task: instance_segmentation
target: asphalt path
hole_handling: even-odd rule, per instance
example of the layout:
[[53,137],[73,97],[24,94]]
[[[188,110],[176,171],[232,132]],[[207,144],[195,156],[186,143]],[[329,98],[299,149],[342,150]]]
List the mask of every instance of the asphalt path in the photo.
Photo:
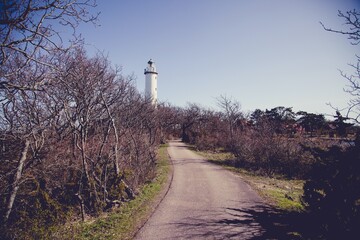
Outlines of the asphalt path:
[[171,239],[250,239],[259,238],[265,231],[260,224],[250,213],[253,211],[258,211],[264,204],[256,192],[238,176],[226,170],[219,166],[209,163],[200,156],[189,150],[184,144],[179,141],[172,141],[169,145],[168,151],[173,163],[173,178],[168,193],[148,221],[136,235],[136,239],[150,240]]

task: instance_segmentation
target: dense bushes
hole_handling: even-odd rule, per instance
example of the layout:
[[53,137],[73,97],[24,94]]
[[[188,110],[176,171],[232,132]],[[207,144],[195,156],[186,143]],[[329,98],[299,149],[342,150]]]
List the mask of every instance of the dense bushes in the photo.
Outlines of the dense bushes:
[[358,138],[354,145],[344,149],[338,146],[334,146],[327,150],[316,148],[311,149],[312,153],[317,158],[304,186],[304,192],[303,201],[313,216],[313,220],[315,224],[320,224],[327,239],[354,239],[354,236],[358,236],[360,232],[360,142]]
[[[331,122],[325,120],[324,116],[320,114],[312,114],[301,111],[297,114],[293,112],[291,108],[279,107],[264,111],[258,109],[248,115],[241,112],[239,103],[226,97],[222,97],[218,100],[223,111],[214,111],[205,109],[195,104],[189,104],[188,107],[182,110],[179,115],[182,128],[182,140],[195,146],[199,150],[222,151],[230,152],[234,155],[235,159],[231,159],[235,167],[245,168],[263,175],[272,176],[278,175],[288,178],[304,178],[311,168],[316,159],[307,149],[317,147],[322,149],[326,149],[335,144],[339,144],[339,140],[329,137],[337,134],[336,121]],[[308,126],[312,123],[312,127]]]
[[302,177],[307,172],[311,165],[312,161],[311,156],[304,151],[300,144],[306,142],[302,137],[293,138],[288,138],[274,134],[266,134],[252,130],[248,130],[237,137],[232,147],[232,152],[236,158],[234,161],[236,167],[240,167],[252,170],[264,175],[270,176],[277,175],[281,175],[292,178],[297,177]]

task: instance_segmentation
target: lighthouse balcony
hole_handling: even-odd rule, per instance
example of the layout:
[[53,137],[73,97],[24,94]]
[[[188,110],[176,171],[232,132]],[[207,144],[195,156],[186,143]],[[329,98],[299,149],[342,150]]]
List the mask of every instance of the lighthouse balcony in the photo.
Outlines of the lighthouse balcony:
[[144,69],[144,74],[145,74],[149,73],[158,74],[156,71],[156,69],[152,67],[153,68],[148,68]]

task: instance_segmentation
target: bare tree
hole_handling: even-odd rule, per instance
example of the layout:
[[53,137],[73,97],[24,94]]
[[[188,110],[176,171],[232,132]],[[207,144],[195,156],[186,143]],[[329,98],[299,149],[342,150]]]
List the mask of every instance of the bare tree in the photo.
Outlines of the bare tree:
[[[63,62],[62,66],[63,70],[53,81],[53,86],[51,94],[55,102],[61,103],[65,122],[71,130],[74,144],[79,152],[82,165],[82,170],[83,178],[80,183],[84,182],[86,186],[79,185],[79,190],[78,195],[81,203],[83,199],[83,193],[81,189],[89,189],[88,194],[93,197],[84,197],[90,201],[91,208],[95,208],[100,201],[99,189],[103,189],[104,199],[106,199],[106,188],[101,178],[96,174],[96,170],[102,159],[104,150],[109,144],[110,131],[115,135],[115,153],[114,164],[115,172],[119,173],[117,152],[118,142],[118,137],[111,109],[112,105],[115,103],[119,93],[116,84],[118,73],[112,70],[107,59],[103,57],[99,56],[92,58],[87,57],[85,52],[82,48],[78,48],[64,55],[60,55],[59,62]],[[90,144],[93,135],[95,137],[100,129],[99,140],[98,144]],[[106,126],[100,128],[96,126]]]
[[[41,160],[39,153],[43,146],[46,138],[46,132],[48,128],[53,120],[53,112],[48,112],[44,104],[47,97],[45,92],[27,91],[20,89],[13,89],[9,91],[2,91],[0,101],[1,106],[0,115],[1,136],[5,141],[14,142],[13,146],[17,146],[21,149],[18,158],[10,156],[5,160],[16,163],[13,168],[8,172],[3,174],[10,176],[9,190],[6,205],[6,209],[3,221],[6,224],[13,207],[14,201],[17,194],[22,177],[26,169],[30,168],[35,163]],[[43,66],[31,63],[29,63],[14,75],[11,76],[20,84],[25,83],[31,83],[47,77],[47,69]],[[23,63],[18,59],[12,63],[14,68]]]
[[239,102],[235,100],[224,95],[221,95],[217,100],[218,105],[221,109],[223,112],[225,120],[228,124],[230,139],[232,139],[236,127],[235,127],[238,122],[239,124],[240,119],[244,116],[243,115],[241,111],[241,106]]
[[192,103],[188,103],[188,106],[177,113],[182,117],[180,117],[182,132],[182,141],[187,142],[194,143],[194,141],[198,132],[199,132],[196,125],[202,121],[202,110],[203,110],[198,104]]
[[[354,70],[354,74],[348,74],[341,71],[341,75],[349,82],[345,90],[348,93],[352,96],[351,100],[348,103],[346,117],[350,118],[358,123],[360,122],[360,81],[360,56],[356,55],[356,64],[349,64]],[[321,24],[326,31],[342,34],[347,36],[350,41],[352,45],[359,45],[360,41],[360,12],[355,9],[346,12],[338,11],[338,16],[344,20],[345,29],[339,30],[334,29],[326,27],[322,22]],[[338,111],[337,107],[334,109]]]
[[[0,89],[10,89],[37,90],[42,83],[40,81],[36,86],[25,83],[21,85],[11,82],[11,76],[17,72],[9,72],[6,67],[9,60],[14,57],[19,58],[20,56],[25,59],[22,65],[18,65],[18,70],[24,67],[31,62],[35,62],[38,64],[48,65],[50,64],[38,56],[49,54],[54,50],[66,50],[77,44],[80,40],[75,34],[76,27],[82,22],[94,22],[97,18],[97,14],[93,15],[89,13],[88,8],[95,6],[95,0],[20,0],[6,1],[8,0],[1,0],[0,3],[0,66]],[[71,44],[66,46],[59,31],[60,28],[72,30],[74,38]]]
[[179,132],[181,131],[180,116],[181,109],[178,107],[172,106],[171,104],[163,102],[163,103],[158,104],[157,108],[158,110],[159,124],[161,137],[161,141],[165,143],[166,139],[176,138],[180,137],[181,133]]

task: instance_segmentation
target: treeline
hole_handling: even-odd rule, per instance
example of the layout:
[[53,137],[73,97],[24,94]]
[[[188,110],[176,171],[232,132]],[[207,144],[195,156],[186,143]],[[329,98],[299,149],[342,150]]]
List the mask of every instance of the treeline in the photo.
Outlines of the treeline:
[[264,110],[257,109],[250,113],[244,113],[241,109],[239,101],[223,96],[218,99],[219,111],[210,110],[195,104],[190,104],[186,107],[178,111],[180,116],[178,130],[184,141],[194,145],[198,150],[224,151],[232,153],[236,158],[232,160],[234,166],[247,168],[265,175],[273,176],[277,174],[293,178],[303,178],[308,172],[312,164],[315,160],[305,147],[319,147],[324,148],[342,142],[343,147],[350,144],[345,142],[354,138],[357,127],[347,122],[347,119],[337,112],[334,116],[334,120],[327,120],[324,115],[304,112],[306,111],[293,112],[292,108],[282,106]]
[[[136,89],[131,77],[123,76],[120,68],[114,68],[107,58],[101,54],[89,57],[84,49],[84,41],[76,32],[79,23],[96,23],[98,14],[90,14],[97,3],[93,0],[54,0],[50,1],[24,0],[14,1],[0,1],[0,198],[0,239],[35,239],[47,237],[52,228],[71,219],[85,219],[89,216],[95,216],[135,197],[139,186],[154,178],[156,163],[156,149],[164,137],[165,126],[160,122],[162,111],[160,107],[157,111]],[[69,39],[63,39],[63,32],[68,32]]]

